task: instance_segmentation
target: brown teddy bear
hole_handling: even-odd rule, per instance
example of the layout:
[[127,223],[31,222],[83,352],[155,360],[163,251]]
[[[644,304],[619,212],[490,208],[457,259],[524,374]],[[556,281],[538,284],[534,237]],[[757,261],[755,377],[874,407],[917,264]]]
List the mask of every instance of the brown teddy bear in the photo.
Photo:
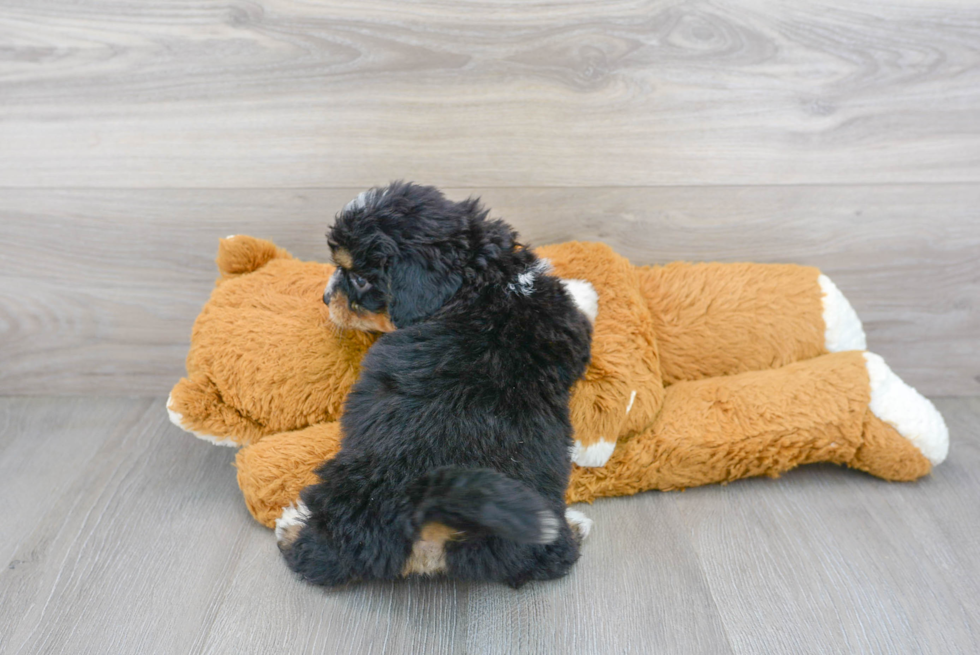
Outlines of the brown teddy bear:
[[[566,499],[571,503],[653,489],[670,490],[761,475],[775,476],[800,464],[826,462],[848,465],[888,480],[909,481],[925,475],[948,454],[948,430],[934,405],[900,380],[878,356],[867,352],[861,322],[839,290],[815,268],[790,265],[672,263],[665,266],[634,266],[603,244],[572,242],[536,249],[571,288],[591,285],[597,295],[591,365],[572,393],[571,416],[575,430],[574,465]],[[339,419],[346,394],[358,376],[359,361],[378,335],[335,328],[321,297],[334,268],[325,264],[298,261],[270,242],[245,236],[221,240],[217,262],[221,276],[193,328],[186,378],[179,380],[167,402],[173,423],[213,443],[241,447],[236,458],[239,484],[251,514],[269,528],[305,486],[317,481],[313,470],[341,448]]]

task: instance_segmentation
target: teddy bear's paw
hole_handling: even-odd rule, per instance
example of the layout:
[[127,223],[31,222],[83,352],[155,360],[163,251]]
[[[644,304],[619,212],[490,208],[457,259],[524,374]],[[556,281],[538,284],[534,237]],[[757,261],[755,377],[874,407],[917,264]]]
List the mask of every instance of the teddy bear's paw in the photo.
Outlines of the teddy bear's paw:
[[869,376],[871,395],[869,407],[877,417],[894,428],[914,445],[934,466],[943,462],[948,454],[949,442],[949,433],[943,418],[932,402],[902,380],[891,370],[880,356],[866,351],[864,355]]
[[237,447],[241,445],[236,441],[232,439],[224,437],[220,437],[199,432],[188,427],[183,424],[183,415],[174,409],[172,393],[167,400],[166,407],[170,421],[179,428],[215,445]]
[[567,508],[565,514],[566,521],[579,542],[587,538],[593,528],[594,522],[583,513],[577,510]]
[[576,279],[560,279],[561,282],[572,299],[581,312],[584,313],[591,323],[595,323],[598,311],[598,296],[592,284],[586,280]]
[[862,324],[851,304],[832,281],[825,275],[821,275],[817,278],[823,295],[822,299],[823,315],[825,323],[825,347],[828,352],[840,352],[866,349],[866,338]]
[[583,445],[581,441],[576,440],[571,449],[571,458],[574,463],[581,467],[592,468],[604,466],[612,455],[616,445],[614,442],[601,439],[587,446]]
[[294,504],[291,504],[283,509],[281,516],[276,521],[275,534],[279,548],[282,550],[290,547],[299,535],[301,529],[305,526],[310,514],[308,507],[302,501],[298,501]]

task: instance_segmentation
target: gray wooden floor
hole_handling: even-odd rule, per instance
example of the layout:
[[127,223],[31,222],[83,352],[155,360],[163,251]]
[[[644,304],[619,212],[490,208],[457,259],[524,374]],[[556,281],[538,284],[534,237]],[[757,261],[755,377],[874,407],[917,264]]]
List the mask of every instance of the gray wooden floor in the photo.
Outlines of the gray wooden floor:
[[579,563],[565,580],[513,589],[436,580],[364,585],[328,592],[295,581],[280,561],[272,533],[250,520],[236,489],[232,450],[206,445],[168,424],[161,398],[0,398],[0,564],[0,652],[7,653],[636,653],[980,653],[980,399],[939,399],[953,434],[950,458],[929,477],[913,484],[889,484],[854,471],[828,466],[803,467],[782,477],[603,501],[585,510],[597,522]]

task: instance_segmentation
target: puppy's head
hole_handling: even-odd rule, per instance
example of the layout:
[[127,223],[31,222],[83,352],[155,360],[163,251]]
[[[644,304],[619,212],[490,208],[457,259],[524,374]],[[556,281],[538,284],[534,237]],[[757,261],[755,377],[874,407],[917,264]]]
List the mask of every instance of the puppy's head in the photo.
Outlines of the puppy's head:
[[[339,213],[327,236],[337,268],[324,293],[324,302],[329,305],[332,320],[341,327],[373,331],[389,331],[423,321],[440,309],[463,285],[466,268],[471,269],[485,246],[485,232],[488,227],[501,231],[496,222],[484,221],[487,213],[473,198],[459,203],[446,199],[438,189],[397,181],[388,187],[372,189],[362,193]],[[506,227],[505,241],[512,242],[512,232]]]

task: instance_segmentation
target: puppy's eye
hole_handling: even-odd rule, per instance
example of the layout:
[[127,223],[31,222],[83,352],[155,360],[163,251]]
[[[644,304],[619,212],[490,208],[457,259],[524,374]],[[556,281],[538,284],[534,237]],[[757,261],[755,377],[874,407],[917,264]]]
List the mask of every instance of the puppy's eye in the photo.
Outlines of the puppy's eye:
[[351,274],[350,277],[351,282],[357,291],[363,293],[370,289],[372,285],[367,280],[360,276],[355,274]]

